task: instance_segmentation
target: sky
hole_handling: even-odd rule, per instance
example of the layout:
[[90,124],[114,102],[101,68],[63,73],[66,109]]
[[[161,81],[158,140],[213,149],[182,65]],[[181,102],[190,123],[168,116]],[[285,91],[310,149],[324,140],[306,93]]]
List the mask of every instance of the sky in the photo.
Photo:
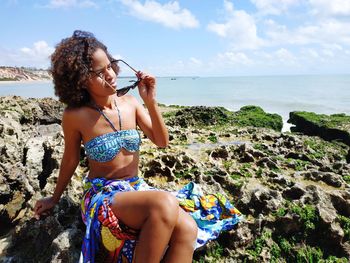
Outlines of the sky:
[[136,68],[158,76],[236,76],[269,75],[322,74],[350,74],[350,0],[185,0],[171,1],[151,0],[0,0],[0,66],[20,66],[46,68],[50,67],[50,56],[56,45],[64,38],[71,36],[74,30],[79,29],[91,32],[106,45],[114,57],[123,59]]

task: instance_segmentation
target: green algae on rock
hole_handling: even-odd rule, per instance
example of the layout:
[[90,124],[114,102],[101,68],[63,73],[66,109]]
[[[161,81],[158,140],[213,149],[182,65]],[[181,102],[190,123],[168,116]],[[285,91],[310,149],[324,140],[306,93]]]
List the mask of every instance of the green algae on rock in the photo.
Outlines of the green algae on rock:
[[198,126],[196,127],[217,126],[232,126],[266,128],[272,129],[277,131],[281,131],[283,124],[282,117],[277,114],[266,113],[261,107],[251,105],[242,107],[239,111],[235,112],[230,111],[222,107],[215,107],[197,106],[180,108],[179,110],[164,114],[168,125],[179,126],[183,128],[186,127],[191,127]]
[[232,119],[233,123],[239,126],[245,126],[243,127],[250,126],[260,128],[269,128],[277,131],[281,131],[283,124],[282,117],[277,114],[273,114],[267,113],[261,108],[257,106],[252,105],[248,105],[243,107],[238,111],[234,113]]
[[295,125],[295,127],[291,127],[291,132],[300,132],[307,135],[315,135],[320,137],[326,140],[337,140],[341,141],[350,146],[350,116],[343,114],[335,114],[329,115],[321,114],[317,114],[313,112],[298,111],[290,112],[290,117],[287,123],[291,123]]
[[190,127],[197,126],[201,127],[211,125],[224,125],[230,123],[232,114],[233,113],[222,107],[215,107],[197,106],[189,107],[181,108],[177,111],[171,115],[167,122],[168,125],[173,125],[183,127]]

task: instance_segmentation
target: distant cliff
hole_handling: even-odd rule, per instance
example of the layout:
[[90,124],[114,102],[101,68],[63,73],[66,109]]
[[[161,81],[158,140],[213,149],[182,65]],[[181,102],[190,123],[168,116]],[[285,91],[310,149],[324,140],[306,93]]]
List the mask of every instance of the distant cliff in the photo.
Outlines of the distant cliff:
[[47,70],[31,68],[21,67],[8,67],[0,66],[0,81],[11,81],[42,80],[49,80],[51,79],[51,75]]

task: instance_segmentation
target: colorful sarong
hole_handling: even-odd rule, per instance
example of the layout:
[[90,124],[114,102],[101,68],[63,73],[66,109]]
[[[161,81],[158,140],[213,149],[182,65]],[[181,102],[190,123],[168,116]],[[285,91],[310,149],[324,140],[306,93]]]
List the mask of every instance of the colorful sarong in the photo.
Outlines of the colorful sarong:
[[[101,262],[118,262],[116,263],[132,262],[138,234],[138,231],[130,228],[123,224],[114,214],[110,207],[114,194],[119,192],[138,191],[145,191],[160,190],[150,186],[141,178],[136,176],[125,180],[108,180],[104,178],[96,178],[92,179],[84,178],[84,194],[81,205],[83,222],[86,224],[86,231],[83,242],[80,262],[88,263]],[[177,192],[171,192],[176,196],[179,201],[180,206],[192,216],[198,225],[198,231],[196,248],[201,247],[209,241],[217,238],[221,231],[232,229],[242,218],[241,213],[221,194],[203,195],[198,185],[191,182]]]

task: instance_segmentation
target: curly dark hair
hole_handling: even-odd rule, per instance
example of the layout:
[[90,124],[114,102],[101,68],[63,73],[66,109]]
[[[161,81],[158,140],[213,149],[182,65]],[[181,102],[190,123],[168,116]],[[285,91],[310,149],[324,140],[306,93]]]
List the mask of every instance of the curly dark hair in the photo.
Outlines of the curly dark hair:
[[[110,61],[113,60],[112,56],[107,52],[107,47],[94,37],[92,33],[80,30],[76,30],[71,37],[63,39],[56,47],[55,51],[51,56],[51,66],[50,70],[52,74],[54,83],[55,95],[58,96],[60,101],[64,103],[69,107],[80,107],[90,103],[90,98],[89,93],[87,92],[85,83],[89,80],[93,53],[98,49],[104,50]],[[117,75],[119,71],[118,66],[112,66]]]

